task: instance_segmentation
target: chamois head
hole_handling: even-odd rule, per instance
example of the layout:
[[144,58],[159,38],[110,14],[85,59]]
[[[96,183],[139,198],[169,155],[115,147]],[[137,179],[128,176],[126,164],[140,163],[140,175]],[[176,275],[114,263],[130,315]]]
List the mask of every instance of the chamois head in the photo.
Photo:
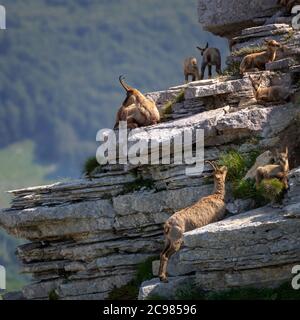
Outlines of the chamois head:
[[281,152],[280,153],[277,149],[276,151],[276,155],[275,157],[278,162],[283,164],[287,162],[288,162],[289,153],[288,151],[288,147],[286,147],[285,151]]
[[274,40],[269,40],[265,39],[264,41],[269,48],[282,48],[282,45],[278,42]]
[[219,167],[215,162],[208,161],[204,161],[207,163],[214,169],[213,176],[214,174],[215,186],[215,193],[220,193],[223,195],[225,195],[225,182],[228,170],[227,167],[223,166]]
[[201,56],[203,56],[205,52],[209,47],[209,43],[208,42],[205,48],[202,48],[198,46],[197,45],[197,49],[201,52]]
[[256,80],[249,75],[249,78],[251,82],[253,87],[255,90],[256,91],[258,90],[261,85],[262,81],[263,80],[261,76],[257,79],[259,80]]

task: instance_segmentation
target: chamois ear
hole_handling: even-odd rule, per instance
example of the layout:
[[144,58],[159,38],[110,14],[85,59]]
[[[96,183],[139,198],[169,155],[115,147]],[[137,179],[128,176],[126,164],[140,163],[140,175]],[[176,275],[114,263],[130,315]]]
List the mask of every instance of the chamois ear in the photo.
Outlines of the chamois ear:
[[289,152],[287,145],[285,151],[286,155],[290,154],[289,153]]
[[197,46],[197,48],[198,50],[203,51],[203,49],[201,47]]

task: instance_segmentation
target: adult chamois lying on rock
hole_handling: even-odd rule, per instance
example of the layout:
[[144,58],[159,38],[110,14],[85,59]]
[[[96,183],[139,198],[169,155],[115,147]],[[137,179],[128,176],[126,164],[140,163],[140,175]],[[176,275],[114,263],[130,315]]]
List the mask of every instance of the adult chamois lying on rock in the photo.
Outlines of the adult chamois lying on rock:
[[190,58],[186,58],[184,62],[184,74],[186,83],[190,82],[189,81],[189,76],[192,76],[192,81],[200,80],[201,77],[199,71],[197,60],[195,57],[188,57]]
[[184,233],[204,226],[217,221],[224,217],[226,206],[224,201],[225,195],[225,182],[228,170],[226,166],[219,167],[214,163],[207,161],[214,169],[213,177],[214,175],[214,190],[212,195],[203,198],[193,205],[178,212],[171,216],[166,222],[164,226],[165,246],[161,254],[160,259],[159,277],[162,282],[167,282],[167,267],[169,258],[179,250],[183,241],[183,235]]
[[284,103],[288,101],[290,97],[291,93],[290,88],[282,86],[277,85],[275,86],[266,87],[262,87],[262,83],[263,79],[261,75],[258,80],[256,80],[249,75],[249,78],[252,83],[254,90],[254,95],[257,101],[260,102],[279,102]]
[[265,70],[266,66],[267,63],[275,61],[278,49],[282,48],[281,44],[274,40],[265,40],[266,46],[267,44],[267,49],[264,51],[257,53],[253,53],[245,56],[242,61],[240,67],[240,74],[242,75],[246,72],[257,70]]
[[205,79],[204,78],[205,72],[206,67],[208,66],[208,70],[209,78],[213,77],[212,76],[212,66],[216,66],[216,71],[220,76],[221,74],[221,54],[218,48],[210,48],[208,42],[205,48],[197,47],[198,51],[199,49],[203,58],[203,59],[201,67],[201,80]]
[[160,120],[160,115],[155,102],[147,98],[139,91],[131,87],[124,82],[124,78],[120,75],[119,80],[127,94],[126,98],[118,112],[116,122],[114,128],[118,128],[120,121],[127,121],[127,127],[130,129],[157,124]]
[[280,154],[277,150],[276,154],[276,158],[275,156],[276,161],[275,164],[272,164],[257,168],[256,177],[256,185],[258,186],[263,179],[269,179],[276,178],[280,180],[284,185],[285,189],[287,190],[289,186],[288,183],[289,164],[288,155],[288,148],[286,148],[285,152],[282,152]]

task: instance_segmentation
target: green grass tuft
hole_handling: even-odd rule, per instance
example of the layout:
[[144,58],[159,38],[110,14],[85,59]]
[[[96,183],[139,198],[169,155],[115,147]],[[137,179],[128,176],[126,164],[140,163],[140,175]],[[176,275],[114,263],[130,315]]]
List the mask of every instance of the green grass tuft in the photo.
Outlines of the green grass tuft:
[[173,100],[167,101],[161,109],[160,112],[161,116],[163,117],[166,115],[172,114],[173,108],[173,106],[177,103],[181,103],[185,101],[185,91],[184,89],[180,91],[180,92]]
[[154,181],[150,179],[144,179],[141,177],[139,178],[137,178],[137,180],[128,183],[124,185],[124,189],[123,190],[124,194],[131,193],[141,190],[142,188],[151,189],[155,189]]
[[174,101],[174,103],[181,103],[185,101],[185,91],[183,88],[178,95],[176,97]]
[[87,175],[87,176],[91,175],[91,174],[94,170],[100,166],[100,165],[97,160],[96,157],[91,157],[89,158],[88,158],[84,164],[83,173]]
[[268,49],[267,48],[266,46],[254,46],[252,47],[248,46],[232,52],[231,55],[235,57],[248,55],[249,54],[257,53],[262,52]]
[[257,192],[256,188],[255,183],[253,180],[249,179],[246,180],[244,179],[240,180],[239,180],[233,183],[233,196],[237,199],[247,199],[256,198],[257,196]]
[[257,189],[258,191],[264,198],[272,203],[278,202],[281,200],[285,188],[283,183],[277,179],[275,178],[273,179],[264,179],[260,184]]
[[226,166],[228,169],[228,176],[227,180],[232,182],[242,178],[245,174],[247,170],[246,164],[246,159],[239,153],[237,151],[231,150],[230,152],[224,153],[221,154],[218,163],[221,166]]
[[50,291],[48,295],[49,300],[59,300],[59,296],[56,291],[55,289],[54,289]]
[[222,75],[225,76],[239,76],[240,74],[240,63],[236,61],[237,62],[233,62],[227,65],[227,67],[223,70]]

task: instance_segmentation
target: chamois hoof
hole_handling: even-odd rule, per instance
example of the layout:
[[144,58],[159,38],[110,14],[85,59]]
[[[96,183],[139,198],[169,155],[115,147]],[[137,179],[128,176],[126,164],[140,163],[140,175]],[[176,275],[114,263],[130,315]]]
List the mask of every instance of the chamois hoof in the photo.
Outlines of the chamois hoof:
[[159,279],[160,277],[160,282],[167,283],[169,282],[167,277],[165,276],[160,276]]

